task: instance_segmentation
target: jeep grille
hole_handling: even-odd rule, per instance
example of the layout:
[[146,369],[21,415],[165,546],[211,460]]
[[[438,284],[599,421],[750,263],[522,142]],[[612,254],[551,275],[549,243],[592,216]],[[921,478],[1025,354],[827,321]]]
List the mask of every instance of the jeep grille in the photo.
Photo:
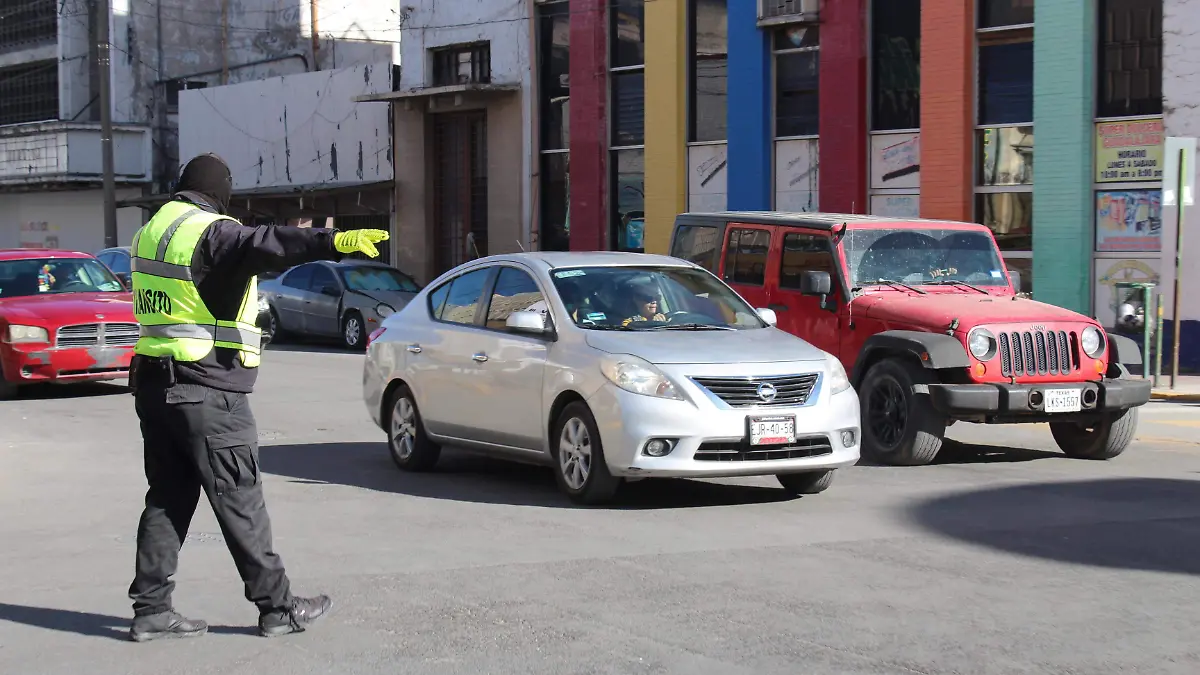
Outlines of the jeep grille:
[[1066,375],[1079,369],[1078,338],[1074,332],[1060,331],[1015,331],[1000,333],[998,337],[1002,372],[1003,376],[1040,375]]

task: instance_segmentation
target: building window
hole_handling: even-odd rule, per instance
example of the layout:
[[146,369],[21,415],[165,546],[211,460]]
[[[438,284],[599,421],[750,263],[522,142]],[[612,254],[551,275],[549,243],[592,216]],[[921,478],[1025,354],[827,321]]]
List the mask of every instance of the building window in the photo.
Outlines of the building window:
[[0,51],[12,51],[29,48],[42,44],[54,44],[58,37],[58,14],[59,0],[0,0]]
[[978,26],[982,29],[1016,26],[1031,26],[1034,22],[1034,0],[979,0],[978,7]]
[[[975,151],[975,219],[991,229],[1010,266],[1026,265],[1032,254],[1033,174],[1033,0],[980,0],[977,36],[977,125]],[[1029,290],[1033,281],[1028,274],[1022,274],[1025,290]]]
[[48,60],[0,69],[0,125],[17,124],[50,120],[57,120],[59,116],[59,89],[58,68],[59,64],[57,60]]
[[610,107],[609,216],[610,220],[609,245],[613,250],[643,251],[644,195],[644,114],[645,110],[644,69],[645,63],[644,0],[611,0],[609,39],[611,92]]
[[773,36],[773,46],[775,69],[775,137],[780,138],[818,135],[819,105],[819,30],[817,26],[798,24],[776,29]]
[[1144,0],[1100,0],[1099,33],[1097,117],[1157,115],[1162,113],[1162,2],[1148,2]]
[[728,62],[727,0],[690,0],[688,21],[689,43],[693,54],[689,64],[689,140],[693,142],[722,141],[727,139],[727,86]]
[[548,251],[569,251],[569,56],[570,13],[568,0],[552,0],[537,5],[538,19],[541,138],[541,159],[539,236],[538,249]]
[[920,128],[920,62],[921,0],[889,0],[889,2],[872,2],[871,26],[873,43],[871,61],[871,130],[878,131],[911,130]]
[[475,44],[452,46],[432,50],[433,64],[433,86],[447,86],[467,84],[483,84],[490,83],[490,43],[484,42]]

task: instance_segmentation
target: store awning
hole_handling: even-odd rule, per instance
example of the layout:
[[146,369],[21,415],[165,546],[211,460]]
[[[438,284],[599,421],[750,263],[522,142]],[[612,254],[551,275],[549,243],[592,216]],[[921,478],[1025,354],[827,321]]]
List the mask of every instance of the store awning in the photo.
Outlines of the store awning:
[[405,90],[358,96],[352,99],[356,102],[388,102],[442,96],[467,95],[508,94],[520,91],[520,84],[492,84],[471,83],[465,84],[431,87],[422,87]]
[[[256,217],[261,218],[284,219],[336,216],[352,216],[389,214],[394,210],[393,181],[379,181],[370,183],[328,183],[294,186],[259,187],[233,191],[228,214],[242,220]],[[171,194],[158,194],[118,201],[117,207],[139,207],[153,212],[169,201]]]

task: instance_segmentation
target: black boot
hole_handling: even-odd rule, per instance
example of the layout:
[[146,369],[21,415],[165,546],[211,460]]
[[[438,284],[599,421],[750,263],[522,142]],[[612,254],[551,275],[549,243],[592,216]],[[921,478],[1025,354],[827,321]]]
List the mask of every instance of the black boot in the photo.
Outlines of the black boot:
[[189,619],[174,611],[167,611],[161,613],[135,617],[130,629],[130,639],[136,642],[144,642],[161,638],[199,637],[207,633],[208,625],[205,621]]
[[328,612],[332,605],[331,599],[327,596],[321,595],[314,598],[293,598],[288,606],[272,610],[261,614],[259,622],[259,634],[266,637],[275,637],[298,632],[302,632],[312,623]]

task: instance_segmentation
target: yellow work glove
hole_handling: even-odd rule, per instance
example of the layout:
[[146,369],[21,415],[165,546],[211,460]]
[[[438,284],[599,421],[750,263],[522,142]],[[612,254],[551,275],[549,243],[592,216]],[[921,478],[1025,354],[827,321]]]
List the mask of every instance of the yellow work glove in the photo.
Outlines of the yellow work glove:
[[337,251],[346,254],[361,252],[373,258],[379,256],[379,252],[374,245],[379,242],[389,240],[389,235],[388,231],[369,229],[359,229],[335,233],[334,246]]

